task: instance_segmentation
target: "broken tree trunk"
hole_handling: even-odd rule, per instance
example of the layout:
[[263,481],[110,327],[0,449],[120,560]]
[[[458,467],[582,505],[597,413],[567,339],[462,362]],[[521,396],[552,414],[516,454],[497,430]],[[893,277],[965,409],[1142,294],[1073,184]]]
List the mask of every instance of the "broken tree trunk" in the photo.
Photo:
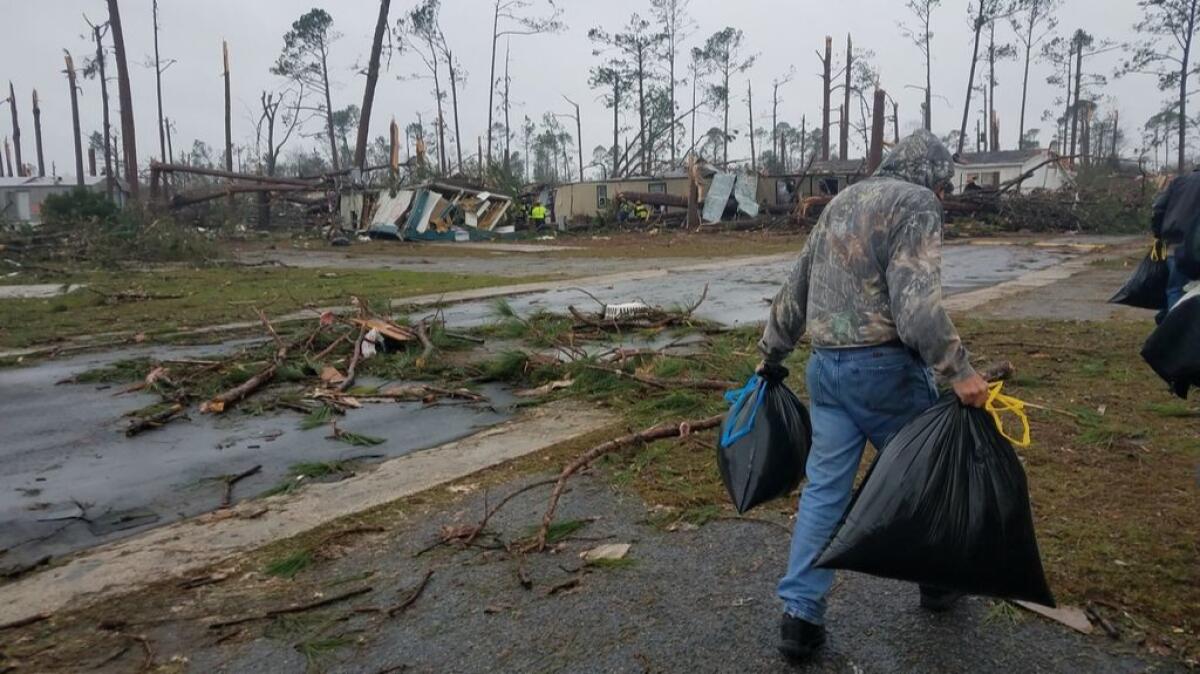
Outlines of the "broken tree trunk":
[[168,161],[165,136],[165,125],[163,109],[162,88],[162,81],[161,77],[163,70],[160,59],[159,42],[158,1],[154,0],[152,7],[154,35],[154,51],[156,83],[157,116],[160,146],[160,160],[164,162]]
[[966,96],[956,151],[957,154],[962,154],[964,148],[972,94],[975,80],[975,75],[978,59],[978,52],[982,29],[986,23],[985,18],[987,3],[983,0],[979,0],[979,10],[978,15],[974,21],[974,43],[968,79]]
[[41,113],[36,88],[33,91],[33,111],[35,138],[36,153],[38,165],[38,173],[39,177],[45,177],[45,171],[41,127]]
[[96,45],[96,61],[98,68],[98,76],[101,94],[103,128],[106,193],[111,200],[113,194],[113,182],[114,178],[110,113],[106,74],[106,60],[103,49],[101,26],[93,26],[93,35]]
[[367,78],[360,113],[354,159],[354,166],[361,170],[365,167],[367,147],[369,140],[369,132],[370,120],[372,114],[375,91],[378,79],[382,44],[387,27],[390,8],[390,0],[381,0],[379,13],[375,30],[367,73]]
[[73,133],[76,169],[76,184],[81,187],[84,183],[83,170],[83,156],[80,129],[80,122],[76,80],[76,76],[71,55],[64,50],[65,65],[69,83],[72,111]]
[[117,66],[121,121],[121,132],[123,147],[125,179],[130,196],[135,199],[138,197],[138,168],[132,98],[122,27],[118,4],[118,0],[107,0]]
[[96,177],[97,171],[95,149],[90,147],[89,147],[87,152],[88,156],[88,173],[90,177]]
[[164,173],[186,173],[220,178],[224,178],[269,184],[286,185],[302,187],[313,189],[320,189],[321,181],[317,179],[310,179],[290,178],[231,172],[222,170],[176,164],[165,164],[157,162],[151,162],[151,169],[160,171]]
[[752,98],[752,85],[748,79],[747,86],[747,96],[749,123],[749,135],[751,150],[751,167],[753,173],[757,173],[757,167],[755,143],[754,130],[754,124]]
[[10,95],[9,99],[12,123],[12,133],[17,175],[23,177],[27,175],[23,162],[22,157],[21,135],[17,109],[17,101],[14,86],[10,79],[9,86]]
[[874,95],[869,155],[866,173],[872,176],[882,161],[883,143],[885,122],[886,91],[876,88]]

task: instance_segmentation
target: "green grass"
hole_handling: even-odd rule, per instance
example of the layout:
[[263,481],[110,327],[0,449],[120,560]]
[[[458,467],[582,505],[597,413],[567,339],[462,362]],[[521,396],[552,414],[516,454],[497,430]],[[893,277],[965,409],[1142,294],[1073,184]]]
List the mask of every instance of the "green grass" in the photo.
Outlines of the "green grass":
[[299,573],[310,566],[314,560],[310,550],[300,550],[270,562],[264,568],[264,573],[271,576],[292,579]]
[[1162,403],[1150,403],[1143,408],[1148,412],[1160,417],[1171,418],[1191,418],[1200,417],[1200,409],[1191,406],[1183,402],[1173,401]]
[[1008,601],[1000,600],[992,600],[985,615],[984,621],[988,624],[1003,624],[1014,625],[1023,622],[1026,616],[1022,613],[1021,609]]
[[293,493],[309,481],[328,477],[352,475],[357,465],[355,461],[329,461],[327,462],[303,462],[295,464],[289,467],[288,477],[262,495],[267,496]]
[[347,635],[330,636],[301,641],[295,645],[296,650],[304,655],[310,669],[316,667],[321,659],[341,649],[356,644],[356,639]]
[[273,316],[306,308],[348,304],[351,295],[379,300],[525,282],[535,277],[511,278],[487,275],[389,270],[350,270],[319,268],[228,268],[166,269],[151,271],[82,271],[54,277],[53,282],[83,283],[110,296],[135,287],[155,296],[180,295],[176,298],[106,304],[103,296],[83,290],[52,299],[0,299],[0,348],[16,348],[57,341],[67,337],[114,332],[144,332],[148,338],[198,326],[257,320],[252,308],[258,307]]
[[386,439],[343,430],[339,428],[331,439],[353,446],[359,447],[374,446],[386,443]]
[[142,380],[152,367],[152,360],[145,358],[137,358],[118,361],[78,374],[70,380],[74,383],[132,383]]

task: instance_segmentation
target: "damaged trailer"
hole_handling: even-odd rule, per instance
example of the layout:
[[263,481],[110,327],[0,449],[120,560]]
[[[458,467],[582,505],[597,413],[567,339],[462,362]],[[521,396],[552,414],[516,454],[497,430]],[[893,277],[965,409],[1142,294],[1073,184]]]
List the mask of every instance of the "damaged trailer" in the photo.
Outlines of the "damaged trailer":
[[509,197],[469,186],[434,181],[395,190],[381,190],[377,193],[368,225],[361,233],[373,238],[388,238],[412,241],[460,241],[491,240],[512,235],[515,228],[510,224],[501,224],[513,201]]

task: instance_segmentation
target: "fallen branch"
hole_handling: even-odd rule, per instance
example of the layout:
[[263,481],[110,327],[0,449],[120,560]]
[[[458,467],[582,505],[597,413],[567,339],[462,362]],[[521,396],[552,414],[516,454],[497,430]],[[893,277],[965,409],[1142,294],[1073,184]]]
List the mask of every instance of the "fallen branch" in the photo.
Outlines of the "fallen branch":
[[415,588],[410,592],[406,598],[397,604],[386,609],[388,617],[394,617],[404,611],[414,603],[422,594],[429,582],[434,572],[433,569],[429,569]]
[[255,621],[277,617],[283,615],[298,613],[321,608],[369,593],[373,591],[373,587],[367,586],[338,594],[315,601],[271,610],[265,612],[237,618],[217,621],[208,625],[208,629],[219,629]]
[[515,497],[532,490],[544,486],[548,486],[557,482],[557,478],[551,478],[526,485],[510,493],[493,507],[485,511],[484,516],[469,535],[465,538],[464,543],[469,544],[482,532],[491,518],[505,505]]
[[259,464],[236,475],[227,475],[222,478],[224,485],[224,491],[221,504],[222,508],[230,507],[232,499],[232,492],[236,483],[261,471],[263,465]]
[[222,413],[230,406],[244,399],[269,382],[273,379],[278,369],[286,359],[289,351],[289,346],[282,342],[271,323],[263,313],[259,311],[259,317],[268,331],[273,337],[278,345],[278,349],[273,361],[265,368],[241,384],[219,394],[210,400],[203,403],[200,407],[201,413]]
[[354,343],[354,349],[349,362],[346,375],[342,382],[338,385],[337,390],[342,393],[351,388],[356,377],[356,369],[362,353],[362,349],[366,334],[369,330],[366,325],[361,325],[358,335]]
[[723,413],[699,420],[660,424],[645,430],[602,443],[590,449],[563,468],[557,480],[535,542],[532,547],[538,551],[544,550],[549,529],[553,521],[558,502],[565,488],[567,480],[574,474],[600,457],[626,447],[674,437],[686,437],[693,432],[715,428],[721,424],[726,415]]
[[125,431],[126,437],[133,437],[145,431],[160,428],[171,421],[185,415],[186,408],[183,404],[176,402],[166,409],[149,416],[136,418],[130,422]]

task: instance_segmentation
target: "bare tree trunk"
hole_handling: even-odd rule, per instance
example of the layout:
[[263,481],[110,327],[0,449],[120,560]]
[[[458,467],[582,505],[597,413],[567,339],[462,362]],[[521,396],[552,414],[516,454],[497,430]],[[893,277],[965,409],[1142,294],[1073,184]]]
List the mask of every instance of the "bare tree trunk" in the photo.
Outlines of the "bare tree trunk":
[[747,97],[749,120],[749,134],[751,150],[751,162],[752,172],[757,173],[757,165],[755,144],[754,131],[754,122],[752,100],[752,86],[748,80],[747,87],[748,99]]
[[1187,84],[1191,69],[1190,56],[1197,16],[1197,1],[1192,0],[1183,44],[1182,64],[1180,71],[1179,97],[1178,161],[1177,172],[1182,175],[1186,169],[1186,136],[1188,120],[1186,115],[1188,90]]
[[802,116],[801,142],[800,143],[800,159],[799,166],[806,166],[807,139],[806,116]]
[[[225,167],[227,171],[233,172],[233,161],[231,119],[231,94],[230,63],[227,42],[223,40],[222,45],[223,55],[224,105],[225,151],[226,156]],[[228,205],[232,208],[235,202],[234,195],[230,194],[228,198]],[[164,141],[164,156],[165,154],[165,139]]]
[[1080,136],[1080,151],[1082,162],[1085,167],[1090,166],[1090,145],[1092,109],[1089,107],[1083,113],[1082,126]]
[[1065,105],[1059,151],[1060,154],[1070,155],[1068,144],[1069,142],[1069,125],[1072,107],[1073,81],[1073,68],[1071,64],[1071,60],[1074,54],[1074,45],[1070,46],[1067,61],[1067,71],[1065,101]]
[[158,125],[160,144],[160,155],[165,162],[167,155],[165,137],[165,125],[163,112],[162,85],[161,77],[162,71],[160,60],[159,44],[158,1],[154,0],[152,7],[153,14],[156,87]]
[[106,73],[106,60],[103,50],[102,37],[99,25],[92,29],[96,45],[96,59],[98,66],[98,74],[100,85],[102,102],[104,147],[105,174],[106,191],[109,198],[113,197],[113,188],[114,174],[110,115]]
[[831,89],[832,37],[826,35],[825,42],[825,51],[823,61],[823,102],[822,141],[822,160],[828,160],[830,155],[831,103]]
[[583,158],[581,120],[580,106],[570,99],[565,99],[575,108],[575,118],[577,125],[577,142],[578,154],[579,180],[582,181],[584,169]]
[[695,129],[697,109],[698,109],[697,98],[697,89],[698,71],[692,76],[692,97],[691,126],[691,138],[690,151],[694,153],[696,146],[696,134]]
[[1029,75],[1034,28],[1037,18],[1036,4],[1030,11],[1028,30],[1025,41],[1025,51],[1022,86],[1018,142],[1017,148],[1020,149],[1024,146],[1026,113]]
[[[613,161],[612,178],[615,179],[619,176],[619,167],[621,152],[619,133],[620,80],[620,77],[613,77],[613,110],[614,114],[613,125]],[[528,156],[525,161],[528,163]]]
[[1112,138],[1110,152],[1114,168],[1116,167],[1119,161],[1118,144],[1119,118],[1119,109],[1115,109],[1114,113],[1112,133]]
[[168,162],[174,164],[173,148],[172,143],[172,134],[171,123],[168,118],[164,118],[164,123],[166,131],[167,150]]
[[[1074,103],[1071,112],[1071,127],[1070,150],[1070,156],[1074,157],[1076,153],[1079,122],[1079,111],[1081,88],[1081,74],[1083,45],[1081,44],[1077,47],[1076,55]],[[1074,164],[1074,159],[1071,159],[1072,165]]]
[[72,112],[73,133],[76,170],[76,184],[81,187],[84,185],[82,141],[81,142],[80,122],[75,71],[72,58],[69,53],[65,53],[65,65],[69,83]]
[[448,167],[445,144],[445,123],[443,107],[443,95],[440,86],[440,81],[438,61],[436,53],[436,48],[431,41],[429,47],[432,55],[437,117],[439,163],[440,174],[444,175],[448,173]]
[[974,85],[981,31],[985,23],[984,19],[987,0],[977,0],[979,4],[979,13],[974,23],[974,44],[970,67],[959,138],[956,153],[961,154],[964,148],[970,104]]
[[36,151],[38,166],[38,173],[39,177],[44,177],[45,173],[41,126],[41,113],[36,88],[33,91],[33,113]]
[[88,159],[88,175],[91,177],[96,177],[97,172],[95,148],[89,147],[87,151]]
[[326,121],[327,133],[331,154],[331,164],[334,172],[340,170],[336,138],[333,120],[334,111],[332,107],[327,61],[328,52],[326,45],[322,44],[321,51],[321,58],[322,76],[326,113]]
[[9,100],[11,113],[13,134],[13,142],[16,162],[17,176],[27,176],[22,159],[22,153],[20,137],[21,137],[20,129],[17,110],[17,101],[14,86],[10,79],[9,87],[10,93]]
[[456,149],[457,165],[459,173],[463,171],[463,162],[461,142],[459,111],[457,97],[457,74],[452,53],[447,49],[447,60],[449,71],[452,94],[452,104],[455,126],[454,130]]
[[[510,78],[509,74],[510,56],[510,46],[506,41],[505,70],[505,86],[503,99],[504,101],[504,126],[505,130],[504,149],[504,169],[506,173],[510,170],[511,157],[510,148],[511,135],[510,118]],[[490,149],[489,151],[489,162],[490,160]]]
[[893,116],[894,138],[894,143],[899,143],[900,139],[900,130],[898,112],[898,102],[893,101],[892,105],[893,107]]
[[931,47],[929,19],[929,13],[931,13],[931,8],[927,8],[927,13],[925,19],[925,31],[924,35],[925,45],[925,66],[926,76],[924,122],[924,126],[927,131],[932,131],[932,104],[931,81]]
[[780,138],[778,132],[778,120],[777,116],[778,104],[778,93],[779,83],[774,83],[773,88],[772,113],[772,130],[771,134],[772,140],[772,152],[776,153],[776,162],[782,164],[784,152],[781,147]]
[[868,160],[867,175],[873,174],[882,161],[882,155],[884,132],[886,121],[886,92],[881,89],[875,89],[872,113],[872,122]]
[[989,150],[994,151],[999,151],[999,143],[996,125],[995,100],[995,45],[994,41],[995,31],[995,20],[990,22],[989,49],[989,72],[987,109],[989,129]]
[[[360,114],[354,157],[354,166],[360,169],[365,168],[367,147],[369,141],[370,121],[372,113],[375,91],[378,79],[383,39],[387,28],[391,0],[380,0],[380,9],[374,34],[367,72],[367,77]],[[457,132],[457,103],[456,105],[456,134]],[[459,161],[461,167],[461,150]]]
[[130,196],[136,199],[138,195],[138,170],[135,128],[132,99],[123,34],[118,4],[118,0],[107,0],[118,74],[118,82],[121,113],[121,133],[123,145],[125,179],[128,184]]
[[[4,158],[7,164],[7,171],[10,177],[16,177],[13,166],[10,146],[8,137],[5,137],[4,142]],[[80,178],[82,182],[82,175]]]
[[842,110],[842,124],[840,128],[839,147],[840,159],[844,161],[849,159],[849,115],[851,96],[853,55],[851,38],[848,34],[847,41],[846,61],[844,83],[844,100]]
[[498,39],[498,23],[501,0],[495,0],[491,50],[491,63],[489,77],[488,116],[486,135],[488,139],[487,146],[487,164],[490,168],[492,153],[492,134],[494,97],[496,85],[495,79],[496,51]]

